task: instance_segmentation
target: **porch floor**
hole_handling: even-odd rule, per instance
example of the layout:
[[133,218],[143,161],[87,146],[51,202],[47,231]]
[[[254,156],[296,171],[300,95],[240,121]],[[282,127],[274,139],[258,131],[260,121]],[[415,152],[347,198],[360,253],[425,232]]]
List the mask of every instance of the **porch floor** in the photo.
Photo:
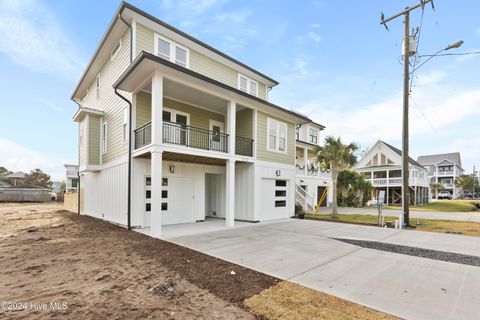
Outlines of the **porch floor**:
[[[242,227],[249,226],[256,224],[255,222],[235,221],[234,227],[229,227],[225,226],[225,220],[217,218],[207,218],[203,221],[194,223],[187,223],[170,225],[166,225],[162,226],[162,234],[161,239],[170,239],[178,237],[186,236],[225,230]],[[150,227],[145,228],[133,229],[135,231],[146,235],[151,236]]]

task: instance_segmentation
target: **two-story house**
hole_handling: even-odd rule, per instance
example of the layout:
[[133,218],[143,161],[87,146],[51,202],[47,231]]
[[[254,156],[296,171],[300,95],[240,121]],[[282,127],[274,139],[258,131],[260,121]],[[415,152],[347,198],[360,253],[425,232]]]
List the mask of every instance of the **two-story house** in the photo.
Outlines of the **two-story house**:
[[[362,173],[367,180],[371,182],[372,186],[372,199],[378,199],[380,189],[386,192],[384,202],[387,205],[401,205],[402,201],[402,152],[397,148],[385,142],[379,140],[359,161],[354,168],[357,172]],[[430,185],[426,170],[421,164],[409,157],[409,178],[410,200],[411,204],[421,204],[430,202]]]
[[322,125],[314,122],[310,122],[298,126],[296,132],[296,201],[303,206],[306,211],[311,212],[318,206],[325,207],[333,201],[332,182],[330,170],[322,169],[315,157],[315,147],[321,144],[320,137],[320,133],[325,127]]
[[70,164],[65,164],[64,166],[66,170],[65,191],[68,192],[74,192],[78,191],[78,177],[79,167],[78,165]]
[[203,221],[210,217],[225,219],[226,226],[233,226],[235,220],[250,221],[261,221],[291,217],[294,213],[296,182],[296,127],[313,122],[308,117],[269,102],[268,93],[278,82],[216,49],[127,3],[122,2],[73,93],[72,98],[80,107],[73,118],[79,125],[80,212],[130,227],[148,228],[151,235],[160,236],[164,225]]
[[[417,161],[427,169],[427,174],[431,184],[441,184],[441,190],[449,192],[452,196],[453,199],[461,197],[461,189],[455,186],[455,181],[459,176],[465,174],[461,164],[461,157],[459,152],[455,152],[453,153],[427,155],[418,157]],[[436,199],[439,190],[433,195]]]

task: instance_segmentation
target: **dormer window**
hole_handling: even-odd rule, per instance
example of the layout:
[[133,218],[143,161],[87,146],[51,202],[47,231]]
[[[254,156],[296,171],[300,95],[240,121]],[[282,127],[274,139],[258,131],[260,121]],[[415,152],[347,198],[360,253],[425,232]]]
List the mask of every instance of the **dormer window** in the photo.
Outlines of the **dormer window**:
[[239,73],[238,78],[238,89],[254,96],[258,96],[258,82],[247,77]]
[[179,65],[186,68],[189,68],[189,50],[186,48],[166,38],[156,34],[155,37],[155,41],[154,48],[155,54],[171,62]]

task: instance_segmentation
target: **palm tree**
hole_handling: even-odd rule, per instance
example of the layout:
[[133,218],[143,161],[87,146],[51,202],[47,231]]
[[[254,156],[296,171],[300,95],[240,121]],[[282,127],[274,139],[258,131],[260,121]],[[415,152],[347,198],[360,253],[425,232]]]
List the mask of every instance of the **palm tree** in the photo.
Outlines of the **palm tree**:
[[358,207],[362,207],[365,193],[370,191],[372,187],[370,181],[366,180],[362,174],[358,173],[356,173],[356,180],[354,186],[357,196],[357,197],[359,201],[357,205]]
[[349,191],[355,183],[356,181],[356,172],[349,170],[343,170],[338,173],[337,180],[337,189],[339,189],[341,193],[342,197],[342,206],[345,206],[345,202]]
[[356,157],[354,153],[358,148],[357,144],[351,143],[347,145],[342,143],[340,137],[337,138],[330,136],[325,138],[325,142],[323,146],[316,146],[315,148],[316,160],[321,163],[327,168],[331,170],[333,190],[333,201],[332,218],[338,218],[337,189],[337,185],[338,175],[340,171],[348,169],[356,163]]
[[430,186],[431,189],[435,196],[436,199],[437,197],[438,191],[443,189],[443,188],[442,184],[438,183],[432,183]]

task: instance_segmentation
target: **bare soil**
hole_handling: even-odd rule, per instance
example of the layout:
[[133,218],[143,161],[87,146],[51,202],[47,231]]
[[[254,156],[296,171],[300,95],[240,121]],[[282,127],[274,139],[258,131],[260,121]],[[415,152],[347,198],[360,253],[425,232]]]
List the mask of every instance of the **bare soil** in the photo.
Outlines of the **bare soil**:
[[244,306],[244,301],[277,283],[277,279],[261,273],[235,265],[171,243],[149,237],[97,219],[64,211],[56,204],[36,205],[0,204],[0,318],[7,319],[47,319],[51,318],[80,319],[252,319],[260,317]]

